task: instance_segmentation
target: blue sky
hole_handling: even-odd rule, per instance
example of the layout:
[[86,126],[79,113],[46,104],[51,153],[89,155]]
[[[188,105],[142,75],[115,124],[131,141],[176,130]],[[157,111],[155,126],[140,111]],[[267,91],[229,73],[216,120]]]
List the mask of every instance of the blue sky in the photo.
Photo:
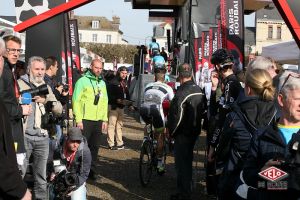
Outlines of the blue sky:
[[[153,27],[155,23],[148,22],[148,10],[132,9],[131,3],[125,3],[124,0],[97,0],[78,8],[75,11],[76,16],[77,15],[104,16],[111,20],[113,15],[116,15],[120,17],[121,23],[120,29],[123,31],[123,38],[131,44],[144,44],[147,37],[147,41],[153,33]],[[0,0],[0,15],[15,15],[14,0]],[[245,22],[246,26],[253,26],[254,16],[247,18]]]

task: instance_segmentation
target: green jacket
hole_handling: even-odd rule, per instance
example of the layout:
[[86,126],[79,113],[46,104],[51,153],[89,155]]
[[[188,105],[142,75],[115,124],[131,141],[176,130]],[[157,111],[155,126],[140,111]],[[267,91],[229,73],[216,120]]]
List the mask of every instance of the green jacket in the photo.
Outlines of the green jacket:
[[[82,122],[82,119],[90,120],[95,121],[108,121],[108,99],[106,85],[104,81],[103,81],[101,77],[96,77],[89,69],[76,83],[72,99],[73,108],[73,112],[75,116],[76,123]],[[100,98],[98,104],[94,106],[94,101],[95,97],[98,93],[100,91]]]

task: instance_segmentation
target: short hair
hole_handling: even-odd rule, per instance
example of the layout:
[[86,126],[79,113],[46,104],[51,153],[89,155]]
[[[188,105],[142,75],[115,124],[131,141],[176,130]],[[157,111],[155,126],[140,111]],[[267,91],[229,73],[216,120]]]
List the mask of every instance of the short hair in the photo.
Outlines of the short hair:
[[4,40],[0,37],[0,55],[3,56],[5,52],[6,48]]
[[165,79],[166,69],[164,68],[156,68],[154,71],[155,80],[158,81],[162,81],[162,83]]
[[284,98],[287,98],[288,94],[290,90],[300,89],[300,81],[299,74],[297,73],[292,72],[288,71],[285,71],[280,75],[279,79],[278,88],[277,86],[277,91],[278,95],[280,93],[282,94]]
[[272,100],[274,99],[275,89],[272,84],[272,78],[269,73],[265,70],[261,69],[256,69],[248,71],[247,72],[246,74],[245,85],[251,88],[255,94],[264,100]]
[[98,62],[102,64],[103,65],[102,61],[100,59],[96,58],[97,59],[93,59],[91,63],[91,66],[95,65],[93,64],[97,62]]
[[21,45],[22,42],[20,38],[12,35],[7,35],[9,36],[6,36],[3,38],[6,44],[8,41],[13,41]]
[[191,66],[189,64],[185,63],[181,65],[178,67],[178,69],[179,77],[182,78],[188,78],[192,77],[192,75],[193,71]]
[[45,61],[42,57],[38,56],[33,56],[31,57],[30,57],[28,62],[27,73],[30,74],[30,72],[33,62],[42,62],[46,67],[46,62]]
[[58,61],[56,57],[54,56],[50,56],[46,58],[45,59],[46,65],[46,69],[47,71],[50,67],[56,65],[54,64],[59,62]]
[[273,59],[262,56],[258,56],[248,64],[247,70],[260,69],[268,70],[273,68],[275,67],[274,65],[274,61]]

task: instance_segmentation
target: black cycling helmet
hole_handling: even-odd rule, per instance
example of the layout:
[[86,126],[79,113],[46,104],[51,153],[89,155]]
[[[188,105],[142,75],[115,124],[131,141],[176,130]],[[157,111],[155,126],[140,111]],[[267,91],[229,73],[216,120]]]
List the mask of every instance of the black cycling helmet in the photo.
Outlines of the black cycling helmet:
[[233,56],[232,55],[228,50],[224,49],[217,49],[212,55],[211,62],[212,64],[217,65],[219,64],[222,69],[225,66],[229,66],[234,64]]

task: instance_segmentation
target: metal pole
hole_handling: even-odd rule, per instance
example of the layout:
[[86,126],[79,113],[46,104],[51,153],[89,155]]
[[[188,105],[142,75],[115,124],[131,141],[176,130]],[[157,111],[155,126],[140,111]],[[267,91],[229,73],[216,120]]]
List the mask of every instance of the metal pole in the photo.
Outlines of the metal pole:
[[191,39],[192,35],[191,33],[192,25],[192,0],[190,0],[189,3],[189,34],[188,41],[189,39],[188,43],[189,47],[188,48],[188,53],[187,55],[188,59],[188,63],[191,64],[191,57],[190,59],[191,51],[191,45],[192,37]]

